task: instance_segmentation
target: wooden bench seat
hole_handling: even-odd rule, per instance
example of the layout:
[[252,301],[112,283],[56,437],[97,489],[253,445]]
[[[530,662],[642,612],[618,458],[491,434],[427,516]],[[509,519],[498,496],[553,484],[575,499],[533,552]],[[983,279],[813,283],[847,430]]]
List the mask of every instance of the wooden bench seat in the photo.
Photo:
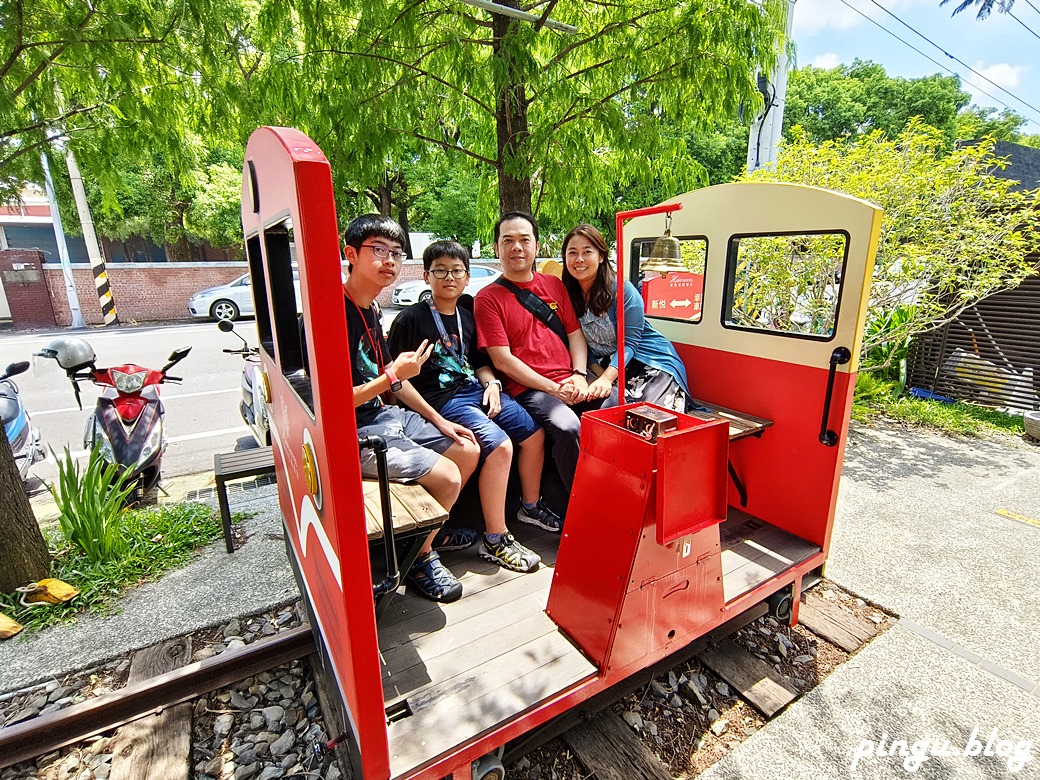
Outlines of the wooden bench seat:
[[[227,552],[235,552],[226,484],[231,481],[276,473],[272,447],[214,454],[214,472],[219,508]],[[436,529],[447,519],[447,512],[418,484],[390,483],[390,493],[395,537],[405,537]],[[370,542],[383,539],[384,530],[378,481],[363,480],[367,535]]]

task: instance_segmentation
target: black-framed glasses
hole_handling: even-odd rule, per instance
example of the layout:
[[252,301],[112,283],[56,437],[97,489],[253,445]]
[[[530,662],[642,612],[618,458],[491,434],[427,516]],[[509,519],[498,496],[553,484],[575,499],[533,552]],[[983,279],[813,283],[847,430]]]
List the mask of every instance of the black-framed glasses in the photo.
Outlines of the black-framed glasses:
[[448,269],[440,268],[429,270],[431,275],[438,279],[446,279],[449,275],[455,279],[463,279],[468,273],[467,269],[462,268]]
[[380,244],[363,244],[360,246],[370,248],[377,259],[384,260],[391,256],[397,262],[402,262],[407,256],[405,252],[401,250],[392,250],[384,245]]

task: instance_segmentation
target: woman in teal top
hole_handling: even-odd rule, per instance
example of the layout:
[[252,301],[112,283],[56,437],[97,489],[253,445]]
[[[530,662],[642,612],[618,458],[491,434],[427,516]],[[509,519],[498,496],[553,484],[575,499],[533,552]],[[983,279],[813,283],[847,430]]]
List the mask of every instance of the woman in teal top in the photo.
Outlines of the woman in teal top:
[[[592,225],[578,224],[564,239],[562,250],[564,262],[562,278],[582,327],[588,346],[591,371],[600,375],[594,380],[589,376],[589,398],[607,398],[603,407],[617,405],[617,320],[615,276],[608,258],[608,248],[602,234]],[[690,398],[685,367],[670,341],[652,328],[645,318],[643,300],[636,287],[626,280],[624,304],[625,335],[625,394],[627,402],[648,402],[677,411],[686,411],[694,406]]]

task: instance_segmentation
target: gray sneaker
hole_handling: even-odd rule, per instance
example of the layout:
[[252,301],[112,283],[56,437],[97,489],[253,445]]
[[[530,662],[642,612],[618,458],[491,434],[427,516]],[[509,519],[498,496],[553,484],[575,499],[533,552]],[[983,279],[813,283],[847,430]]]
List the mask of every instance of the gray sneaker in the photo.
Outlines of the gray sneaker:
[[503,533],[498,543],[491,543],[485,535],[479,550],[480,557],[498,564],[505,568],[524,573],[532,571],[538,566],[541,560],[537,554],[517,542],[512,535],[508,533]]
[[526,508],[522,502],[517,515],[519,521],[537,526],[552,533],[558,533],[562,531],[563,520],[545,504],[544,500],[540,498],[534,507]]

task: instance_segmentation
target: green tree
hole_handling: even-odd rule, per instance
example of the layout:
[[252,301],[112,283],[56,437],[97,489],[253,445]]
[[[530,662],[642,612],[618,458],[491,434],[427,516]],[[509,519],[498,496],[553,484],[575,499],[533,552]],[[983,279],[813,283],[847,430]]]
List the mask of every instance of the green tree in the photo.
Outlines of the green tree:
[[[1013,192],[1014,180],[992,176],[990,172],[1006,163],[994,156],[991,140],[945,152],[941,132],[912,119],[904,131],[890,140],[880,130],[854,139],[840,139],[817,144],[804,131],[794,131],[792,140],[782,146],[775,171],[758,171],[750,178],[814,185],[855,195],[885,208],[869,304],[868,331],[862,354],[889,357],[893,350],[880,350],[881,346],[905,344],[908,339],[951,320],[969,306],[996,291],[1015,287],[1034,270],[1026,256],[1040,241],[1040,192]],[[819,286],[820,280],[809,279],[803,287]]]
[[972,105],[959,113],[956,119],[956,137],[961,140],[971,140],[989,136],[997,140],[1018,143],[1023,139],[1020,129],[1028,120],[1007,108],[998,113],[997,109]]
[[[757,67],[770,68],[780,44],[782,1],[694,0],[677,4],[654,0],[590,3],[573,0],[520,8],[578,28],[574,34],[473,9],[461,3],[366,2],[313,0],[269,10],[257,18],[272,40],[292,41],[295,51],[262,67],[251,87],[275,99],[283,117],[318,141],[342,181],[371,182],[421,156],[427,145],[441,149],[459,166],[464,158],[480,167],[482,182],[496,181],[496,189],[480,188],[481,225],[501,209],[530,209],[564,225],[586,215],[614,209],[616,187],[633,179],[670,186],[699,168],[686,153],[684,139],[663,132],[665,117],[673,127],[704,128],[760,100],[753,82]],[[649,108],[644,114],[630,109],[636,101]],[[272,115],[270,103],[257,108]]]
[[889,77],[881,65],[856,59],[851,65],[841,65],[830,70],[808,66],[790,73],[784,116],[784,133],[788,137],[793,126],[802,126],[812,139],[818,142],[882,130],[891,138],[900,133],[912,117],[919,117],[926,123],[941,130],[949,144],[957,140],[956,121],[959,110],[968,105],[971,96],[962,90],[957,76],[935,75],[912,79]]
[[[207,95],[200,73],[226,69],[223,19],[237,0],[185,0],[176,4],[155,0],[108,0],[92,3],[71,3],[60,0],[0,0],[0,173],[0,199],[16,199],[23,181],[40,181],[39,157],[59,135],[72,145],[82,169],[104,184],[114,184],[121,175],[113,150],[161,149],[174,168],[187,150],[185,128],[198,119],[196,107],[207,105]],[[50,167],[59,171],[57,156]]]
[[[987,18],[996,4],[1001,13],[1010,11],[1014,4],[1014,0],[1000,0],[999,4],[997,0],[960,0],[959,5],[953,10],[953,16],[975,4],[978,8],[977,18],[980,20]],[[940,6],[946,6],[951,0],[941,0]]]

